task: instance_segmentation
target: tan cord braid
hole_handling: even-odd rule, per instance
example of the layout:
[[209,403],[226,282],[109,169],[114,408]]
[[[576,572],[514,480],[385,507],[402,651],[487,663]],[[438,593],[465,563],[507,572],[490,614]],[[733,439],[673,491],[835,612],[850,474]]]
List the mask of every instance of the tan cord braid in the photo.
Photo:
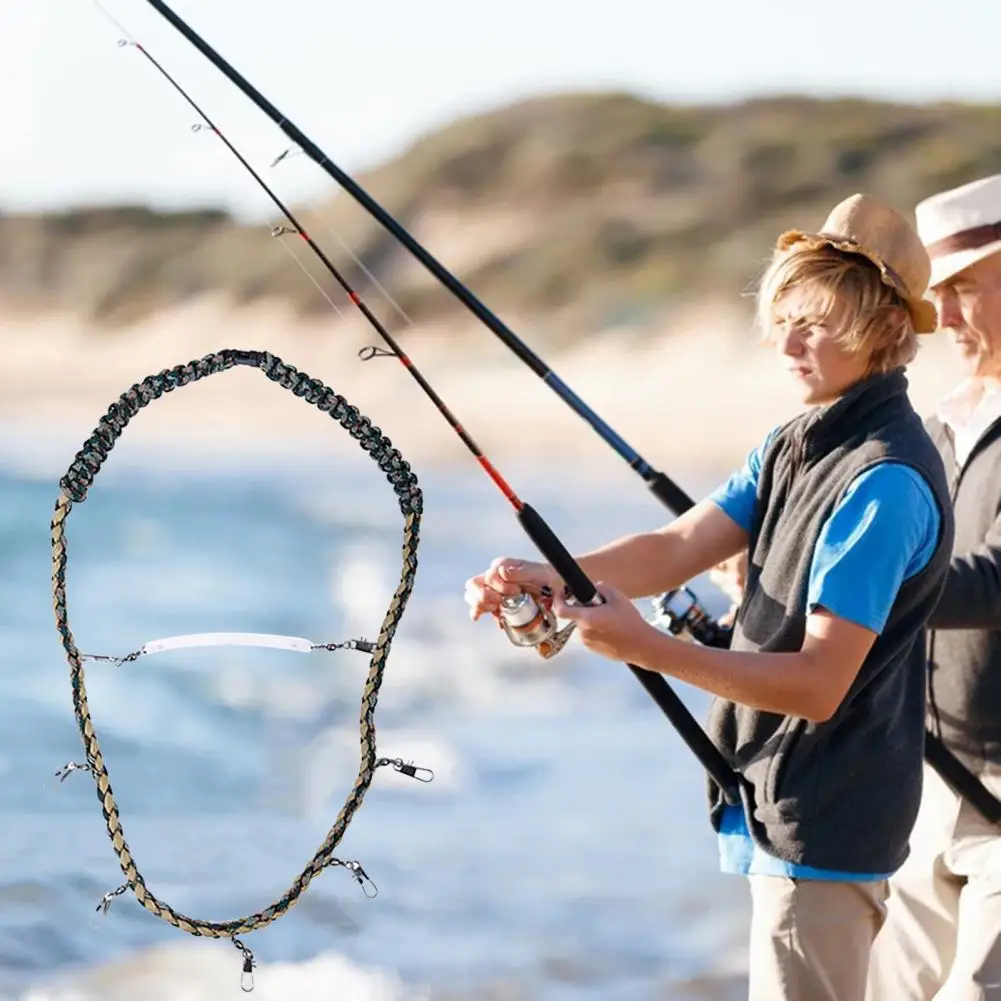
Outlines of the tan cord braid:
[[[52,580],[55,621],[69,664],[75,715],[86,754],[86,769],[92,773],[109,835],[128,886],[144,908],[177,928],[196,936],[230,938],[265,926],[292,908],[314,877],[329,865],[347,865],[358,876],[357,863],[343,863],[332,856],[371,783],[377,766],[391,762],[377,757],[374,713],[392,640],[414,586],[423,496],[409,465],[377,426],[332,390],[269,353],[226,349],[141,380],[112,404],[63,477],[52,523]],[[404,518],[401,577],[376,639],[361,700],[360,721],[361,761],[356,780],[322,845],[285,893],[266,908],[250,916],[221,922],[202,921],[177,912],[148,889],[129,848],[87,701],[83,662],[69,626],[66,599],[67,550],[65,524],[73,505],[83,502],[96,475],[122,431],[139,409],[171,390],[239,365],[260,369],[267,377],[335,418],[369,453],[395,489]],[[235,938],[236,946],[248,957],[250,952]]]

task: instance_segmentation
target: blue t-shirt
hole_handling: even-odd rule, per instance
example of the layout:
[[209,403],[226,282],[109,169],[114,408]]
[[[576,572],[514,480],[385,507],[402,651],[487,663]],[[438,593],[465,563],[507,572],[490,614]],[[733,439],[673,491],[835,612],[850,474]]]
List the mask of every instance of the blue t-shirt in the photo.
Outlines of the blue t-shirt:
[[[808,588],[808,613],[821,605],[834,615],[881,633],[902,582],[923,570],[935,551],[940,525],[940,514],[928,483],[915,468],[886,460],[868,468],[855,478],[821,528],[812,559]],[[722,871],[832,880],[879,880],[890,873],[848,874],[787,863],[764,852],[750,837],[742,807],[736,804],[725,808],[718,840]],[[755,510],[762,455],[776,433],[777,427],[748,457],[744,465],[709,496],[733,521],[749,532]]]

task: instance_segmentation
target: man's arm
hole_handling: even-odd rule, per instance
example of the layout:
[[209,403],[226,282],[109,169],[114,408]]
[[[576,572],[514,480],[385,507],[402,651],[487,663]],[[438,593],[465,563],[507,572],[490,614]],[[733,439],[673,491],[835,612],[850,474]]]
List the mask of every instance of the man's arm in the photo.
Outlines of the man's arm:
[[1001,629],[1001,515],[992,526],[983,543],[976,550],[952,557],[944,590],[929,623],[930,627],[936,629]]

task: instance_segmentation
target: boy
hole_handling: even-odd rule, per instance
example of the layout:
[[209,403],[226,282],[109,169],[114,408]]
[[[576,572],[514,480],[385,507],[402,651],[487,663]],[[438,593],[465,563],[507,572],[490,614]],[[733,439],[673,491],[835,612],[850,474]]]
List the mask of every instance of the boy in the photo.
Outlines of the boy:
[[[708,801],[724,870],[748,876],[751,889],[750,1001],[863,1001],[870,948],[883,919],[887,877],[903,863],[920,796],[924,722],[924,627],[945,581],[954,528],[942,461],[909,402],[903,369],[916,353],[918,335],[936,330],[936,310],[922,298],[930,276],[930,259],[912,228],[898,213],[868,196],[856,195],[835,206],[819,233],[789,232],[780,237],[758,296],[758,319],[810,409],[771,433],[743,467],[710,497],[664,528],[623,537],[578,559],[606,601],[597,607],[571,607],[559,594],[564,582],[544,563],[500,559],[466,584],[472,618],[497,613],[501,594],[552,588],[557,615],[576,621],[581,641],[594,652],[697,685],[715,695],[709,734],[740,767],[742,806],[728,807],[713,786]],[[669,590],[744,550],[749,550],[746,586],[730,650],[699,647],[666,635],[645,622],[630,600]]]

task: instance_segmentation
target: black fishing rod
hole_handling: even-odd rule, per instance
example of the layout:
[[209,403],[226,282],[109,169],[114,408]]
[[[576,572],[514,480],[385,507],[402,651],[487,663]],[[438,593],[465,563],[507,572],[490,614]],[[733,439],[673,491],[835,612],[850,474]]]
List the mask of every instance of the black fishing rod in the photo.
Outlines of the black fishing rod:
[[159,13],[274,122],[283,133],[345,190],[523,362],[592,428],[647,484],[653,494],[670,510],[677,514],[692,505],[691,499],[673,480],[653,467],[597,414],[491,310],[448,270],[393,217],[290,120],[183,20],[161,0],[145,0]]
[[[595,586],[539,513],[519,497],[461,424],[397,342],[292,213],[203,110],[144,46],[134,40],[124,41],[137,49],[175,89],[251,175],[287,220],[295,233],[302,238],[388,347],[389,351],[373,348],[363,349],[362,355],[386,354],[397,357],[511,505],[524,531],[566,584],[574,601],[584,605],[601,602]],[[657,704],[731,804],[739,803],[738,776],[734,768],[697,722],[662,675],[628,664],[630,670]],[[232,76],[236,72],[180,19],[161,3],[149,0],[216,65]]]

